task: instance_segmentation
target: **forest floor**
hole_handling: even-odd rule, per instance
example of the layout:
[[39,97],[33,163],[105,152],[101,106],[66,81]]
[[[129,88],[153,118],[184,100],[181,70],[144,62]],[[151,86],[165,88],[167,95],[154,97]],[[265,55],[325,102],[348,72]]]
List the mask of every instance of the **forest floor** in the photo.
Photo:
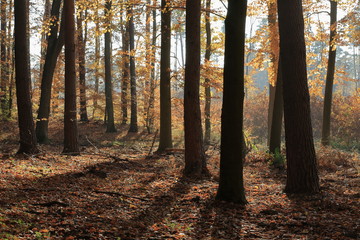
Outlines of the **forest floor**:
[[211,177],[197,181],[183,178],[181,173],[184,163],[184,156],[181,150],[168,152],[162,155],[148,155],[154,135],[143,133],[128,135],[126,127],[119,127],[117,133],[104,133],[105,129],[101,123],[79,124],[81,149],[81,156],[70,156],[60,155],[62,148],[62,132],[61,121],[50,126],[51,145],[41,145],[41,153],[35,156],[15,156],[18,138],[15,123],[1,124],[0,148],[0,239],[180,239],[360,239],[360,206],[359,155],[355,153],[347,153],[332,149],[318,149],[318,158],[320,162],[321,193],[313,196],[294,196],[283,193],[286,176],[286,171],[270,167],[267,154],[259,152],[250,153],[247,157],[244,170],[245,185],[248,204],[244,207],[214,200],[218,184],[219,158],[218,146],[211,146],[207,152]]

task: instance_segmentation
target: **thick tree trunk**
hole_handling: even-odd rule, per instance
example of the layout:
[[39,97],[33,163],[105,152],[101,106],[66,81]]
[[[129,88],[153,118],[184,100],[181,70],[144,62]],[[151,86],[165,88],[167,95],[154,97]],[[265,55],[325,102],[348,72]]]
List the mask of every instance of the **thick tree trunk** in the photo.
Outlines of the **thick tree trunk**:
[[40,100],[37,119],[36,124],[36,133],[37,139],[39,143],[48,143],[49,140],[48,135],[48,126],[50,114],[50,108],[52,87],[53,77],[58,57],[64,44],[64,30],[63,17],[62,17],[59,36],[58,33],[59,29],[58,22],[60,11],[61,0],[54,0],[52,4],[51,16],[54,20],[50,30],[50,35],[48,36],[46,53],[44,66],[43,67],[43,71],[41,85],[41,91]]
[[65,101],[64,124],[64,147],[63,154],[77,155],[80,153],[78,140],[77,119],[76,94],[76,70],[75,63],[76,65],[75,42],[75,30],[74,7],[74,0],[64,0],[64,7],[65,41]]
[[105,12],[107,19],[107,30],[105,34],[105,88],[106,106],[107,120],[106,125],[107,127],[106,132],[116,132],[116,130],[114,120],[113,98],[112,95],[113,88],[112,87],[112,80],[111,57],[111,18],[110,13],[111,15],[111,8],[112,2],[111,0],[106,2],[105,11]]
[[224,75],[223,105],[222,109],[221,126],[221,142],[220,165],[220,177],[219,186],[216,199],[243,204],[247,203],[245,196],[243,181],[243,160],[244,156],[243,151],[243,113],[244,91],[244,73],[245,27],[246,19],[247,1],[229,0],[228,11],[225,23],[225,52]]
[[330,16],[330,31],[329,54],[326,79],[325,93],[324,100],[323,116],[322,129],[322,137],[321,141],[322,145],[329,145],[330,141],[331,114],[332,98],[335,69],[336,57],[336,42],[335,44],[336,38],[337,10],[337,1],[333,0],[330,0],[331,7]]
[[85,33],[83,25],[83,11],[82,13],[81,11],[77,17],[78,36],[77,34],[78,40],[78,59],[79,73],[79,77],[80,109],[80,121],[84,122],[88,122],[87,108],[86,89],[86,70],[85,66],[86,44],[85,39],[84,37]]
[[313,193],[319,191],[319,182],[316,158],[313,140],[310,113],[310,100],[307,82],[306,61],[306,54],[304,34],[304,25],[302,4],[302,0],[287,1],[289,0],[278,0],[279,29],[280,35],[280,54],[283,78],[284,111],[287,165],[287,181],[285,191],[289,193]]
[[138,132],[137,111],[137,89],[136,85],[137,83],[136,79],[135,62],[135,36],[133,12],[132,7],[128,7],[129,27],[129,32],[130,54],[130,74],[131,106],[131,115],[129,132]]
[[[205,127],[204,142],[205,146],[210,144],[211,132],[211,87],[210,80],[209,78],[205,78],[205,107],[204,111],[205,115]],[[211,29],[210,18],[211,0],[206,0],[206,10],[207,10],[205,15],[206,39],[205,64],[206,62],[207,64],[210,60],[211,55],[212,51],[211,47]]]
[[185,75],[184,98],[184,116],[185,138],[185,163],[184,176],[193,177],[197,178],[204,174],[208,174],[203,144],[200,103],[199,95],[200,79],[200,40],[201,0],[186,0],[186,62]]
[[34,127],[32,112],[31,91],[30,86],[31,78],[29,64],[29,56],[30,52],[29,45],[29,40],[28,29],[27,31],[29,13],[27,8],[28,0],[18,0],[14,2],[15,16],[15,56],[16,78],[16,88],[18,112],[18,120],[20,136],[20,147],[18,151],[19,154],[25,153],[28,154],[32,154],[38,152]]
[[171,19],[170,0],[162,0],[161,5],[161,49],[160,72],[160,139],[159,143],[158,152],[164,151],[167,148],[172,148],[172,140],[171,117],[171,75],[170,77],[171,69],[170,63],[171,43]]

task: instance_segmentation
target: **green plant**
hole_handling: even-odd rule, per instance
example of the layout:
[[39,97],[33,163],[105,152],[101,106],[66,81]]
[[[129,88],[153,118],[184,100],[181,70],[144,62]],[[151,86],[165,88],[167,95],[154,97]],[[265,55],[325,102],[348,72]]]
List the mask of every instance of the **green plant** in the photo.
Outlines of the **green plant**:
[[285,164],[286,160],[285,156],[283,155],[279,149],[280,148],[276,148],[275,151],[276,152],[272,154],[272,159],[270,161],[270,165],[276,168],[282,169],[285,168]]

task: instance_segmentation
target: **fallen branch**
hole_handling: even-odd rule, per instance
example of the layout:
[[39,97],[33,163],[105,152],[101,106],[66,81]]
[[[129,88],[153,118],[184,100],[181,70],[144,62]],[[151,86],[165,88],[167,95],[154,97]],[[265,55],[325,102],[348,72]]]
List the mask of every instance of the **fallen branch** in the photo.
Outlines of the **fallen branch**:
[[147,156],[146,157],[146,158],[150,158],[149,157],[152,152],[156,139],[158,133],[158,129],[157,129],[154,136],[151,147],[149,151]]
[[147,199],[136,197],[131,196],[117,192],[105,191],[96,190],[93,192],[98,193],[112,195],[122,196],[125,197],[139,200],[144,201],[149,201],[151,200]]

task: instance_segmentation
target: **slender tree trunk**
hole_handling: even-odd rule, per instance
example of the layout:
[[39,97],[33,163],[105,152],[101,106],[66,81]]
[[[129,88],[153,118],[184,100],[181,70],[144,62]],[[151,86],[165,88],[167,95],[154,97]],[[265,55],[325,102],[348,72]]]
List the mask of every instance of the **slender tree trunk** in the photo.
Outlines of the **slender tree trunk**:
[[[204,141],[205,145],[209,145],[210,144],[211,132],[211,87],[210,80],[209,78],[205,78],[205,110],[204,108],[205,116],[205,134]],[[205,15],[206,39],[205,63],[209,63],[212,51],[211,40],[211,29],[210,18],[211,0],[206,0],[206,10],[207,10]]]
[[[152,12],[153,17],[152,18],[152,23],[153,27],[152,32],[152,44],[151,49],[152,47],[151,56],[151,67],[150,88],[149,106],[148,113],[148,125],[149,127],[148,132],[152,131],[154,127],[154,121],[155,115],[154,111],[155,91],[156,83],[155,85],[156,78],[155,73],[156,75],[156,67],[155,63],[156,57],[157,29],[156,12],[155,8]],[[156,6],[156,4],[157,0],[153,0],[153,5]]]
[[[130,70],[129,61],[129,44],[130,46],[129,39],[129,22],[125,16],[126,19],[122,25],[122,48],[123,53],[122,58],[123,58],[122,73],[122,77],[121,98],[121,105],[122,119],[122,123],[123,125],[127,124],[128,118],[128,108],[129,76],[129,68]],[[123,25],[126,25],[124,29]]]
[[[47,35],[45,31],[44,30],[41,34],[40,59],[40,74],[39,79],[42,79],[43,69],[45,59],[46,55]],[[50,0],[45,0],[44,7],[43,20],[43,24],[48,20],[51,15],[51,7]],[[43,27],[45,27],[44,25]]]
[[171,13],[170,6],[171,2],[168,0],[161,0],[161,48],[160,73],[160,139],[159,143],[158,152],[164,151],[167,148],[172,148],[172,140],[171,117],[171,75],[170,77],[171,69],[170,62],[171,44]]
[[112,1],[111,0],[106,2],[105,11],[106,16],[107,20],[107,30],[105,34],[105,88],[106,106],[107,120],[106,125],[107,127],[106,132],[116,132],[116,130],[114,120],[113,98],[112,95],[113,88],[112,87],[112,80],[111,57],[111,22],[111,17],[112,13],[111,10],[112,6]]
[[[15,65],[14,42],[13,38],[14,34],[14,30],[12,26],[12,21],[8,21],[7,43],[8,43],[7,53],[7,57],[6,66],[8,70],[9,84],[8,94],[9,94],[8,100],[7,113],[7,119],[10,119],[12,115],[13,95],[14,86],[15,80]],[[13,17],[13,9],[14,8],[10,7],[8,15],[9,19]],[[11,0],[9,2],[9,6],[13,6],[13,1]]]
[[95,90],[93,98],[93,118],[95,118],[95,114],[97,109],[99,108],[98,104],[99,92],[99,78],[100,72],[99,74],[100,60],[100,37],[98,33],[99,33],[99,21],[98,18],[95,24],[95,32],[96,30],[95,39],[95,82],[94,84]]
[[247,5],[247,1],[229,0],[228,11],[225,23],[225,52],[224,75],[223,105],[222,109],[221,126],[221,142],[220,165],[220,177],[219,186],[216,199],[243,204],[247,203],[245,196],[243,181],[243,160],[244,156],[243,151],[243,113],[244,91],[244,79],[245,35],[245,29]]
[[279,152],[281,148],[281,134],[282,124],[283,106],[282,85],[281,72],[279,72],[280,63],[279,60],[279,40],[277,18],[277,9],[276,2],[270,2],[268,8],[268,20],[269,24],[270,44],[270,53],[271,65],[269,69],[269,78],[270,82],[269,86],[270,90],[269,104],[268,121],[268,144],[270,153],[275,153],[275,149],[278,149]]
[[270,153],[275,153],[277,148],[280,153],[281,147],[281,132],[282,128],[283,112],[283,90],[281,66],[281,62],[279,60],[278,64],[277,79],[276,84],[277,85],[273,87],[274,94],[273,92],[274,97],[272,104],[271,124],[270,126],[269,149]]
[[314,147],[310,113],[310,100],[307,82],[306,61],[306,54],[304,34],[304,25],[302,4],[302,0],[287,1],[289,0],[278,0],[279,31],[280,33],[280,54],[283,79],[284,111],[287,165],[287,181],[285,191],[289,193],[313,193],[319,191],[319,182],[316,157]]
[[1,39],[0,48],[0,64],[1,62],[0,71],[0,105],[2,113],[1,117],[4,121],[6,119],[8,114],[7,111],[7,102],[8,98],[7,94],[8,76],[8,71],[6,62],[7,60],[7,46],[6,42],[7,36],[6,37],[7,10],[7,5],[6,0],[1,0],[1,8],[0,12],[1,16],[0,27],[0,41]]
[[82,11],[81,10],[78,14],[77,18],[78,36],[77,34],[78,40],[78,56],[79,74],[80,104],[80,121],[84,122],[88,122],[87,108],[86,89],[86,73],[85,62],[86,50],[85,33],[83,25],[84,25],[83,21],[84,15]]
[[131,101],[131,115],[129,132],[138,132],[137,111],[137,90],[136,86],[137,82],[136,80],[135,61],[135,41],[134,37],[135,37],[133,10],[132,7],[128,7],[128,11],[127,11],[129,19],[129,32],[130,54],[130,79]]
[[16,78],[16,87],[18,111],[18,120],[20,136],[20,147],[18,151],[19,154],[25,153],[30,154],[37,153],[38,151],[36,140],[32,111],[32,107],[30,86],[31,78],[29,65],[29,40],[28,29],[27,31],[29,13],[27,8],[28,0],[16,0],[14,4],[15,16],[15,56]]
[[184,175],[190,177],[201,177],[201,175],[208,173],[207,169],[203,143],[201,116],[199,93],[200,81],[200,40],[201,0],[186,0],[186,62],[185,75],[184,98],[184,114],[185,136],[185,164]]
[[325,93],[324,100],[323,116],[322,129],[322,137],[321,141],[322,145],[329,145],[330,141],[331,114],[331,113],[333,86],[335,70],[336,58],[336,47],[335,43],[336,39],[337,9],[337,1],[333,0],[330,0],[331,7],[330,16],[330,31],[329,54],[326,79]]
[[39,105],[38,114],[36,124],[36,133],[37,139],[40,144],[49,142],[48,133],[48,126],[50,114],[51,95],[53,78],[54,73],[58,57],[64,44],[64,31],[63,16],[61,21],[62,21],[59,34],[58,35],[59,27],[58,23],[60,11],[61,0],[54,0],[52,4],[51,16],[54,20],[50,30],[50,34],[47,40],[47,46],[45,60],[42,77],[41,86],[40,104]]
[[76,94],[76,72],[75,61],[76,57],[75,50],[75,22],[74,15],[75,11],[74,4],[74,0],[64,0],[64,4],[65,44],[65,101],[64,124],[64,147],[63,154],[77,155],[80,153],[78,140],[77,119]]

